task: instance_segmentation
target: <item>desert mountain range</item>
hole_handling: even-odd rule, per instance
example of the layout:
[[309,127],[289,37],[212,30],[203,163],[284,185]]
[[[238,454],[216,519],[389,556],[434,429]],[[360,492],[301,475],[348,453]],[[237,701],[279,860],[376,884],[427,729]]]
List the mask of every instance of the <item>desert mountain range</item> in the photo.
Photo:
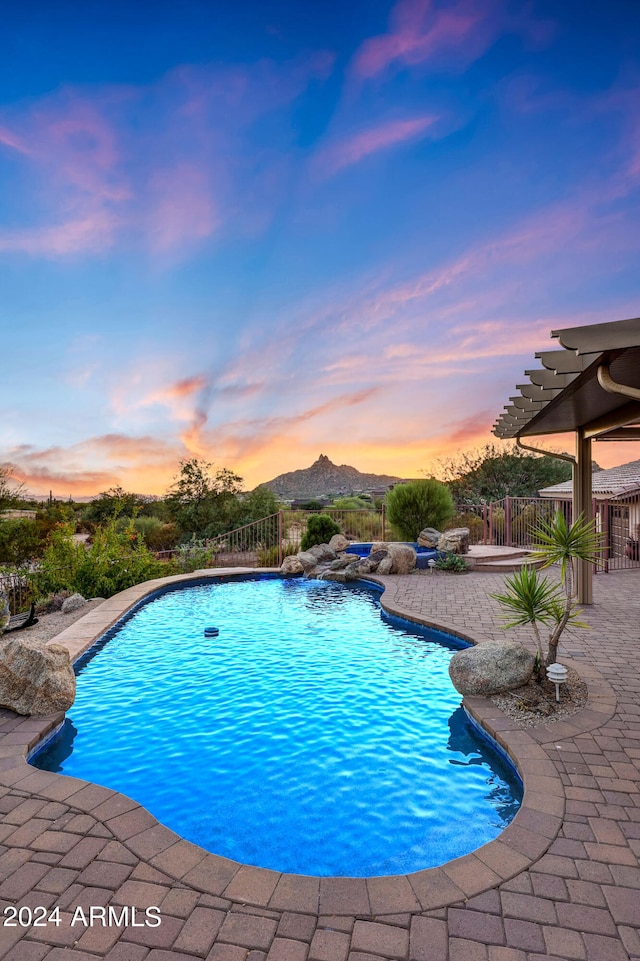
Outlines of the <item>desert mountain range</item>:
[[345,465],[335,465],[326,455],[322,454],[310,467],[282,474],[265,483],[277,496],[288,500],[320,497],[324,495],[351,494],[349,493],[388,487],[402,479],[395,476],[364,473],[351,466]]

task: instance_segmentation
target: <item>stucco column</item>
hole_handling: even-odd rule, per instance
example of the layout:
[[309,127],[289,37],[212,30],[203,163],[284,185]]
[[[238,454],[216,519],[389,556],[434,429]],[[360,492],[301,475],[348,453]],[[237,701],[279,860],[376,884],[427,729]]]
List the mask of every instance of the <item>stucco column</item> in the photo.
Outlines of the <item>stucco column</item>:
[[[592,488],[592,465],[591,438],[584,438],[584,431],[579,428],[576,434],[576,461],[573,471],[573,494],[574,522],[582,514],[587,521],[593,521]],[[593,564],[579,559],[576,564],[577,592],[577,599],[579,603],[588,605],[593,603]]]

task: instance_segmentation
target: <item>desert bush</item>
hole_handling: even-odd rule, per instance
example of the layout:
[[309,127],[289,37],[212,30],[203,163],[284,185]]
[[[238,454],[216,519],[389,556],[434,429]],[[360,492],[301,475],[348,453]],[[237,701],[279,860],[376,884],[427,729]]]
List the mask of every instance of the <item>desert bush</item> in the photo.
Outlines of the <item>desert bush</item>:
[[135,530],[142,536],[147,547],[154,552],[171,550],[176,547],[180,537],[180,533],[176,524],[171,522],[166,523],[156,516],[136,516],[133,522]]
[[11,519],[0,521],[0,563],[18,566],[26,563],[38,555],[40,551],[40,534],[37,524],[32,520]]
[[341,532],[338,524],[327,514],[314,514],[308,518],[306,531],[302,538],[300,547],[303,552],[313,546],[328,543],[332,536]]
[[40,564],[37,579],[40,594],[56,593],[67,590],[80,593],[86,597],[98,596],[107,597],[143,581],[170,573],[167,565],[156,560],[138,536],[132,523],[125,531],[117,531],[115,521],[110,521],[103,527],[97,527],[91,545],[87,547],[73,541],[73,525],[61,525],[52,532]]
[[494,543],[498,544],[503,542],[505,535],[505,524],[506,516],[504,508],[500,507],[494,507],[492,513],[492,519],[491,519],[493,538]]
[[382,533],[382,517],[381,512],[371,510],[355,509],[336,510],[332,508],[325,511],[339,526],[341,530],[348,539],[354,541],[372,541],[381,539]]
[[436,563],[436,569],[456,573],[465,573],[470,569],[465,558],[460,555],[451,553],[447,553],[445,557],[439,559]]
[[[259,547],[257,553],[258,563],[258,567],[277,567],[280,562],[280,556],[277,544],[269,547]],[[294,544],[287,543],[282,544],[282,560],[286,557],[297,553],[297,549]]]
[[206,540],[200,539],[193,536],[190,540],[180,545],[173,557],[173,561],[177,570],[181,573],[191,573],[197,570],[206,568],[211,566],[214,558],[214,549],[208,545]]
[[471,511],[457,512],[448,524],[451,528],[464,527],[469,528],[470,534],[470,544],[476,544],[482,542],[484,535],[484,522],[482,517]]
[[64,590],[57,593],[51,593],[40,599],[36,605],[36,612],[39,614],[47,614],[61,611],[64,600],[71,596],[72,592],[68,590]]
[[339,510],[367,510],[371,508],[371,498],[366,499],[362,497],[352,495],[335,498],[331,504],[331,508]]
[[414,542],[423,528],[428,527],[442,529],[454,514],[454,506],[452,497],[446,485],[433,479],[425,479],[397,485],[387,494],[385,499],[388,519],[401,538]]

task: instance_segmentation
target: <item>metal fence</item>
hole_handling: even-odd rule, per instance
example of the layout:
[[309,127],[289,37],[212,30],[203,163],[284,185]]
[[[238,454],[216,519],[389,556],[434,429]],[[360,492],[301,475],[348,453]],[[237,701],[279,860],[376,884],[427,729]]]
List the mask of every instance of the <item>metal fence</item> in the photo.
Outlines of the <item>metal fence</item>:
[[[184,571],[215,567],[280,567],[285,556],[299,551],[308,518],[314,514],[329,514],[350,541],[363,542],[383,541],[394,536],[387,522],[384,509],[334,509],[329,507],[321,510],[283,510],[212,539],[185,545],[178,549],[156,553],[158,559],[177,562],[178,569]],[[550,519],[559,508],[571,523],[572,500],[507,497],[488,504],[465,504],[456,506],[456,513],[448,527],[469,527],[471,544],[495,545],[528,548],[533,547],[531,531],[538,522]],[[640,567],[640,492],[622,498],[593,499],[596,528],[602,533],[603,547],[597,569],[606,572]],[[37,594],[36,576],[33,571],[17,569],[0,573],[0,590],[7,594],[12,615],[25,610]]]
[[0,593],[6,596],[12,616],[27,610],[36,597],[36,591],[32,571],[17,569],[16,570],[0,572]]
[[285,556],[296,553],[300,550],[309,517],[315,514],[328,514],[350,541],[380,541],[385,539],[385,510],[349,509],[336,509],[328,508],[320,510],[282,510],[274,514],[193,546],[187,545],[177,550],[161,552],[156,555],[159,559],[172,559],[185,562],[179,566],[188,567],[190,556],[201,568],[238,566],[255,567],[280,567]]
[[[558,510],[562,511],[568,523],[572,523],[572,500],[559,499],[520,497],[507,497],[485,505],[458,505],[453,524],[470,528],[470,544],[479,544],[529,548],[533,547],[532,530],[541,522],[550,520]],[[640,491],[626,496],[606,499],[594,498],[592,502],[593,514],[597,531],[602,534],[602,547],[597,568],[606,572],[640,567]]]
[[[194,549],[199,567],[229,566],[270,567],[280,566],[285,556],[298,552],[310,516],[314,514],[329,514],[350,541],[366,542],[383,541],[389,532],[384,508],[380,510],[342,510],[327,508],[320,510],[284,510],[208,541],[197,549],[186,547],[157,556],[170,558]],[[448,526],[470,528],[470,544],[528,548],[534,547],[532,531],[539,522],[550,520],[558,510],[562,510],[569,524],[572,520],[572,500],[523,497],[506,497],[488,504],[470,504],[456,505],[456,513]],[[640,567],[640,493],[628,497],[604,500],[594,499],[593,506],[596,529],[602,533],[603,546],[597,568],[604,572]]]

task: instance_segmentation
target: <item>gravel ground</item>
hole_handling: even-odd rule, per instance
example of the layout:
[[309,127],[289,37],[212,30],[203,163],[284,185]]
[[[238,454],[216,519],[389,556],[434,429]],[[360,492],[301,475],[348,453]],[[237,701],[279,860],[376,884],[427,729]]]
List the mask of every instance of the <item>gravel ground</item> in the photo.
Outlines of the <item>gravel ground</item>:
[[576,713],[584,707],[588,692],[586,684],[573,669],[568,669],[567,683],[560,686],[560,703],[556,702],[555,686],[545,679],[540,685],[533,679],[526,685],[513,691],[493,696],[491,701],[510,717],[519,721],[522,727],[533,727],[551,722],[562,720]]
[[61,611],[45,614],[38,614],[38,622],[31,627],[20,630],[15,636],[19,636],[43,642],[50,641],[74,622],[100,605],[104,599],[100,598],[89,601],[79,609],[66,614]]

